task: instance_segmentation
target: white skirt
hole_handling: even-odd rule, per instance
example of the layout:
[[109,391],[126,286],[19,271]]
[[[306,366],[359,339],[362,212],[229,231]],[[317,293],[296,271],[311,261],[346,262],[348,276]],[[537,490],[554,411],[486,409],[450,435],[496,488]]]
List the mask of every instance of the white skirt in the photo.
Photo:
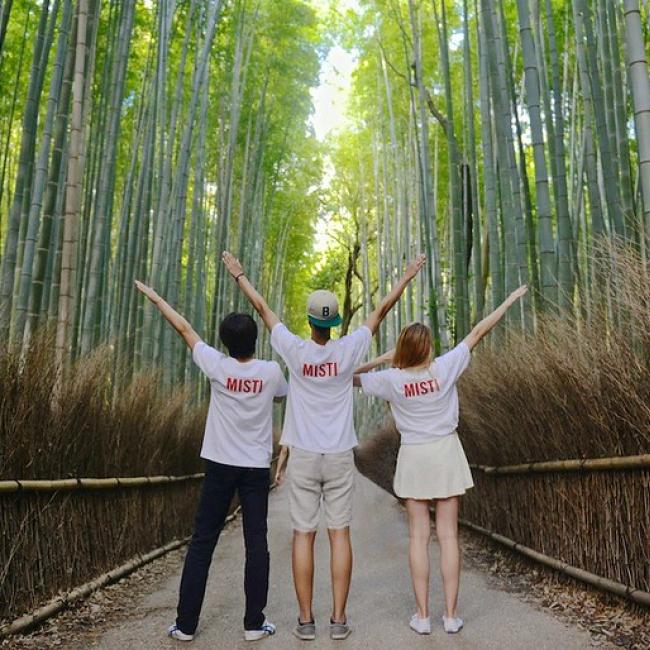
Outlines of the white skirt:
[[464,494],[466,490],[474,486],[470,469],[463,449],[456,432],[446,436],[440,436],[436,441],[420,444],[402,444],[399,449],[393,487],[395,494],[401,498],[426,499],[441,499]]

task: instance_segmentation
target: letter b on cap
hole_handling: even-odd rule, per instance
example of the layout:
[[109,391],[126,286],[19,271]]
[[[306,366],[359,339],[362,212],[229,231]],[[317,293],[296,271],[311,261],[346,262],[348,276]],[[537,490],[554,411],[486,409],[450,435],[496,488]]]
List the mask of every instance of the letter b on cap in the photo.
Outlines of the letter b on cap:
[[328,306],[323,306],[322,311],[322,315],[325,317],[329,317],[330,313],[330,307]]

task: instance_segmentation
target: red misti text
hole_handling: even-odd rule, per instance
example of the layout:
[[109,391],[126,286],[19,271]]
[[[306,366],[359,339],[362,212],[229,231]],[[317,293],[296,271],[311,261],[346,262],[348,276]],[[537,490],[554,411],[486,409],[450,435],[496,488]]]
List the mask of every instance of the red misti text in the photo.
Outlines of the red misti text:
[[432,379],[404,384],[404,394],[406,398],[411,397],[424,395],[441,390],[440,389],[437,379]]
[[261,392],[263,387],[263,379],[247,379],[228,377],[226,381],[226,389],[233,392],[250,393],[256,394]]
[[303,376],[308,377],[327,377],[338,376],[338,366],[337,362],[328,362],[320,364],[311,364],[307,363],[303,364]]

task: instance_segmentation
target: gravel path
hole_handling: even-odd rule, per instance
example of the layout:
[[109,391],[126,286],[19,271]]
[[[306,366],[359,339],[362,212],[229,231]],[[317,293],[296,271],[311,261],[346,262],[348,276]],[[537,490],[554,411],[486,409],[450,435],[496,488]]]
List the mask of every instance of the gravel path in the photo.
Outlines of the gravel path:
[[[314,614],[319,626],[317,641],[305,645],[289,633],[297,615],[290,569],[291,536],[286,489],[274,490],[270,502],[270,548],[272,563],[270,598],[266,613],[278,626],[278,634],[261,642],[263,648],[315,648],[344,647],[348,650],[368,648],[430,647],[444,642],[456,648],[553,650],[592,647],[588,632],[568,627],[550,614],[508,593],[491,587],[484,573],[469,569],[462,574],[460,610],[466,622],[465,630],[453,637],[444,634],[437,620],[442,606],[440,579],[435,569],[432,576],[432,608],[437,622],[432,637],[417,637],[407,626],[414,606],[407,566],[407,531],[404,511],[391,496],[358,474],[353,535],[355,566],[348,614],[354,633],[344,642],[329,641],[326,626],[330,604],[328,565],[329,555],[324,527],[318,536]],[[241,522],[237,522],[225,530],[216,551],[199,630],[191,647],[197,650],[221,648],[251,648],[242,638],[243,576],[243,548]],[[180,644],[165,637],[165,628],[174,618],[179,576],[178,572],[162,583],[159,589],[144,598],[139,605],[119,626],[111,628],[90,646],[103,650],[179,648]],[[434,542],[431,552],[434,569],[437,564],[438,548]]]

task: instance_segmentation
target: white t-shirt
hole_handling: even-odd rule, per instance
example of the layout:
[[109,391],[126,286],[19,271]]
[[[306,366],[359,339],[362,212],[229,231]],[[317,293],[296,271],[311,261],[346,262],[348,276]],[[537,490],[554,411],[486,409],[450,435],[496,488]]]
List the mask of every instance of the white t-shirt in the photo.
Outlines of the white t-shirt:
[[353,392],[352,383],[354,371],[366,355],[373,336],[367,326],[362,326],[349,335],[320,345],[311,340],[304,340],[291,333],[283,323],[272,328],[271,345],[285,361],[290,373],[289,391],[281,443],[307,451],[319,453],[336,453],[346,451],[358,445],[353,423]]
[[201,341],[193,347],[193,360],[210,381],[211,394],[202,448],[200,457],[219,463],[241,467],[269,468],[272,455],[272,407],[274,397],[287,395],[287,382],[277,362],[254,359],[246,362],[241,362],[220,352]]
[[417,370],[391,368],[386,370],[362,374],[360,379],[364,393],[385,399],[389,402],[396,426],[401,435],[401,444],[420,444],[434,441],[438,437],[453,433],[457,429],[459,409],[456,383],[462,373],[468,366],[471,356],[466,342],[462,342],[452,350],[436,359],[429,367]]

